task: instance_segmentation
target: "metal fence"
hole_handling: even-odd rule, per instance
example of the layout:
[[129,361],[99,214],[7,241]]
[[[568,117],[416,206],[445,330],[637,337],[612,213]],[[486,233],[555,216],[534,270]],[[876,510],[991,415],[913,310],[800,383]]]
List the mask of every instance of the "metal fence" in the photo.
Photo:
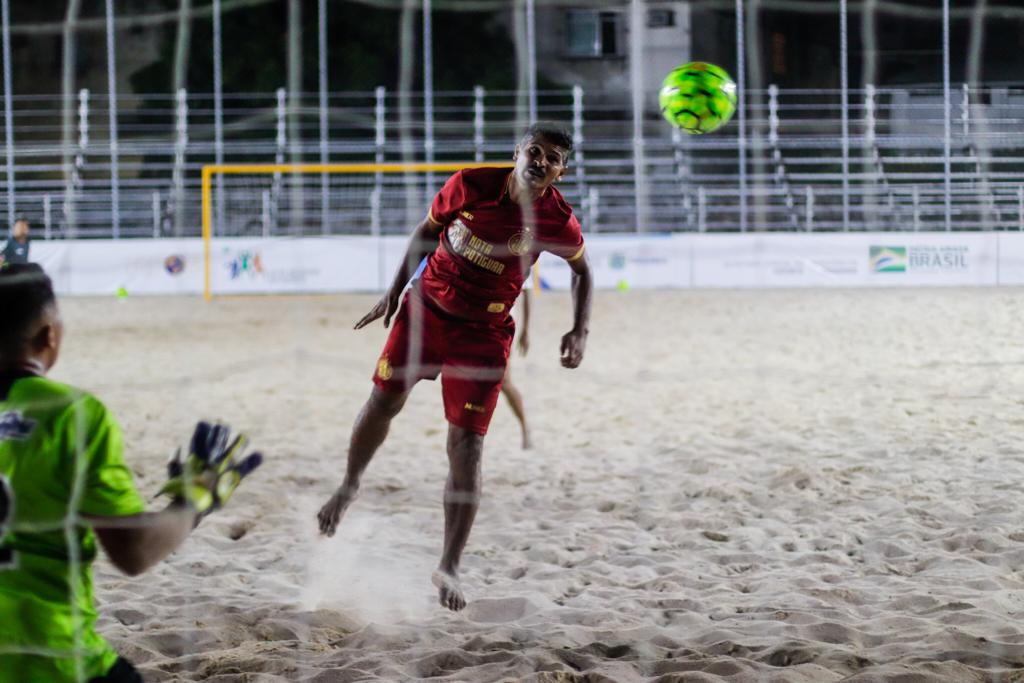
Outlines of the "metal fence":
[[[646,112],[636,137],[630,97],[612,98],[577,88],[538,92],[538,117],[564,122],[575,135],[577,151],[561,187],[587,231],[735,231],[741,229],[803,231],[868,230],[1022,230],[1024,221],[1024,89],[960,87],[947,106],[942,87],[851,89],[844,109],[840,90],[747,90],[743,136],[737,118],[715,134],[691,137],[673,130],[656,112],[656,93],[645,93]],[[108,94],[78,93],[76,116],[69,118],[60,96],[13,97],[14,174],[1,173],[0,216],[8,209],[8,189],[13,181],[15,212],[29,218],[43,238],[195,236],[200,228],[200,168],[210,163],[385,162],[423,160],[429,148],[437,161],[507,161],[524,120],[522,94],[477,89],[432,94],[432,126],[424,125],[424,96],[384,91],[331,93],[323,110],[316,92],[289,101],[285,92],[223,95],[223,126],[216,126],[213,95],[189,94],[117,97],[117,139],[111,144]],[[364,220],[348,220],[344,207],[373,202],[371,185],[341,176],[316,176],[285,193],[244,195],[227,211],[250,212],[256,220],[223,218],[216,234],[349,234],[366,230]],[[419,207],[385,205],[384,232],[407,232],[410,210],[421,213],[443,177],[417,177]]]

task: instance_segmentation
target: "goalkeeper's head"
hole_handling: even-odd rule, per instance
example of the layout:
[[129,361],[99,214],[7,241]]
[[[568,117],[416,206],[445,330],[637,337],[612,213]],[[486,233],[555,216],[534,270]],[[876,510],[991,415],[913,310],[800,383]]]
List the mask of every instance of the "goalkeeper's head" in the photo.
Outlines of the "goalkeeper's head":
[[0,370],[20,370],[40,374],[47,372],[55,363],[58,357],[62,335],[62,325],[51,280],[39,265],[31,264],[8,264],[0,269]]

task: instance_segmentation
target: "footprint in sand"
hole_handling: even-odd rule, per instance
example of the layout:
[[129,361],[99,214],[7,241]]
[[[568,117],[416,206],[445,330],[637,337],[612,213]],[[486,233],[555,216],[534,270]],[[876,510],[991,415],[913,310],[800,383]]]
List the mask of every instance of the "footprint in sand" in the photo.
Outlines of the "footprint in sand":
[[526,598],[522,597],[488,599],[484,598],[475,600],[468,605],[466,610],[467,616],[471,621],[483,623],[505,623],[515,621],[539,611],[539,607]]

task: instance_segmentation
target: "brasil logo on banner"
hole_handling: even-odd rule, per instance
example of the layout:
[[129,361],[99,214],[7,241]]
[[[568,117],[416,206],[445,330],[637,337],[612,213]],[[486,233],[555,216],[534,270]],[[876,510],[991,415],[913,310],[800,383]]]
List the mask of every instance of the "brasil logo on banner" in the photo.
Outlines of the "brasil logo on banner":
[[876,273],[899,272],[906,272],[907,268],[907,247],[880,246],[869,246],[869,259],[871,270]]

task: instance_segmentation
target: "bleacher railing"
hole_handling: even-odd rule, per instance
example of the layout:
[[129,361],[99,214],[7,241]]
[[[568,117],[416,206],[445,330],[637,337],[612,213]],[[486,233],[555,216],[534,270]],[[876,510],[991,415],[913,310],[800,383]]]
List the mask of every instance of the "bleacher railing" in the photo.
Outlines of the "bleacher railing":
[[[673,130],[657,114],[655,93],[648,93],[642,140],[634,140],[630,100],[575,88],[539,92],[539,116],[566,123],[575,135],[578,150],[561,187],[588,231],[739,231],[741,177],[747,186],[746,222],[750,230],[821,231],[852,230],[1024,230],[1024,88],[955,89],[947,115],[941,87],[871,88],[849,91],[849,136],[843,140],[839,90],[781,90],[774,87],[746,93],[746,165],[740,169],[737,118],[711,136],[688,136]],[[32,220],[37,238],[112,237],[115,222],[121,237],[199,236],[201,223],[200,170],[220,156],[227,163],[331,163],[423,161],[431,128],[435,161],[507,161],[523,123],[521,94],[477,89],[434,93],[432,127],[424,126],[424,95],[384,91],[333,93],[327,98],[329,127],[322,140],[316,92],[289,102],[285,92],[225,95],[223,138],[216,137],[212,94],[118,96],[118,176],[111,178],[107,93],[80,92],[69,110],[59,95],[14,97],[14,178],[1,171],[0,201],[5,212],[8,182],[14,181],[15,212]],[[268,225],[214,224],[214,234],[345,234],[365,231],[362,223],[331,212],[332,198],[342,192],[351,205],[351,190],[325,182],[304,183],[298,224],[286,206],[264,212]],[[405,232],[408,209],[397,207],[383,222],[386,232]],[[444,177],[424,178],[423,196],[429,197]],[[638,178],[633,160],[637,145],[642,145],[644,165]]]

